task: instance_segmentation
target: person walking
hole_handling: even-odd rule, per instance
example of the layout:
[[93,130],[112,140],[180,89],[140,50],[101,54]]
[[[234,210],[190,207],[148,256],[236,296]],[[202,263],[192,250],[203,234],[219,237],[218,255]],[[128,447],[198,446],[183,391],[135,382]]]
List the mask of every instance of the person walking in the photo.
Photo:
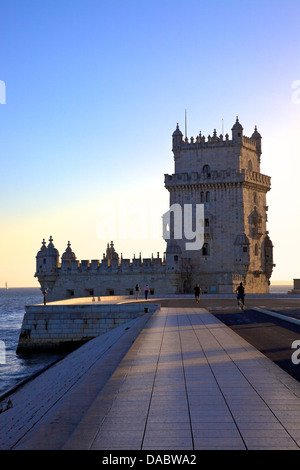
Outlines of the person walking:
[[145,295],[145,299],[147,300],[150,289],[148,285],[147,283],[144,289]]
[[139,297],[139,296],[141,289],[139,285],[140,284],[136,284],[135,290],[136,292],[136,301]]
[[43,291],[44,305],[46,305],[47,301],[47,294],[48,290],[46,287]]
[[194,286],[195,298],[196,302],[199,303],[200,298],[200,294],[202,293],[201,289],[198,283],[197,283],[195,287]]
[[239,304],[240,299],[242,304],[241,309],[243,310],[245,306],[244,297],[245,299],[245,289],[242,282],[241,282],[239,286],[238,286],[236,290],[237,298],[237,302],[239,306]]

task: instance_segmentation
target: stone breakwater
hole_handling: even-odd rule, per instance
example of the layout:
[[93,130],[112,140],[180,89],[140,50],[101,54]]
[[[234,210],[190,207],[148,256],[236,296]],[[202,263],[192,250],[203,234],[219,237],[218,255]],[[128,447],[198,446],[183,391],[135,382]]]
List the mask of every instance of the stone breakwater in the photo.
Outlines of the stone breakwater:
[[112,304],[108,301],[100,303],[89,298],[87,299],[76,299],[78,303],[75,303],[75,298],[71,303],[67,301],[55,302],[45,305],[38,305],[26,306],[25,314],[23,320],[17,349],[17,353],[42,350],[61,350],[72,349],[94,338],[104,334],[117,327],[131,320],[141,316],[145,313],[145,308],[152,312],[159,308],[157,304],[147,304],[140,302],[133,302]]

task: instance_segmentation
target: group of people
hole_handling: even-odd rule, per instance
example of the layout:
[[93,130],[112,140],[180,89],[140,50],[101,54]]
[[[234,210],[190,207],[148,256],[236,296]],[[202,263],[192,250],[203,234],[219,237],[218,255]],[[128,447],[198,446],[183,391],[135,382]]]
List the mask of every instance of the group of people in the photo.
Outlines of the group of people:
[[[245,291],[244,285],[243,287],[242,281],[236,290],[238,306],[241,299],[242,305],[243,307],[244,305]],[[194,290],[196,303],[199,303],[200,299],[200,296],[202,293],[201,287],[200,287],[198,282],[194,288]],[[150,288],[148,284],[144,287],[144,292],[145,300],[147,300],[150,292]],[[139,284],[136,284],[135,291],[135,296],[136,300],[138,299],[141,291]]]
[[[136,284],[135,291],[135,296],[136,300],[139,299],[139,294],[140,296],[141,289],[139,285],[140,284]],[[148,296],[150,292],[150,288],[148,284],[146,284],[146,286],[144,288],[144,292],[145,300],[149,299],[148,298]]]
[[[242,307],[244,307],[245,289],[242,282],[241,282],[239,286],[237,287],[236,291],[238,306],[239,304],[240,300],[242,304]],[[194,288],[195,297],[196,303],[199,303],[200,299],[200,295],[202,294],[202,291],[198,283],[197,283],[195,287]]]

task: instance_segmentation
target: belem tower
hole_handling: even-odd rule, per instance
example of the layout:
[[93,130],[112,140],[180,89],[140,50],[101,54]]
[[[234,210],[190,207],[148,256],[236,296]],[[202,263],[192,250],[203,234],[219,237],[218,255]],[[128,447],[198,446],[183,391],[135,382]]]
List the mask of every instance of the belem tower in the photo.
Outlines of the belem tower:
[[165,186],[170,194],[170,208],[175,204],[182,206],[189,204],[192,208],[199,204],[203,204],[204,210],[203,224],[204,238],[201,248],[196,250],[188,250],[185,237],[174,238],[174,222],[171,211],[169,237],[166,241],[166,251],[161,258],[158,253],[150,258],[135,257],[131,260],[119,256],[112,242],[108,244],[102,260],[77,260],[69,242],[61,259],[51,236],[47,247],[44,239],[41,248],[36,257],[36,276],[41,286],[41,290],[47,289],[47,299],[51,301],[79,297],[111,295],[131,295],[135,293],[135,287],[138,283],[142,288],[148,283],[151,295],[184,294],[193,293],[194,284],[199,283],[203,293],[234,293],[240,282],[245,284],[246,293],[268,293],[273,266],[273,246],[267,230],[267,206],[266,195],[270,188],[270,177],[260,173],[261,152],[261,137],[256,127],[250,138],[243,135],[243,128],[237,117],[233,126],[231,140],[228,134],[218,136],[215,129],[212,136],[205,137],[200,134],[195,138],[184,137],[178,125],[172,136],[172,148],[175,164],[174,175],[165,174]]

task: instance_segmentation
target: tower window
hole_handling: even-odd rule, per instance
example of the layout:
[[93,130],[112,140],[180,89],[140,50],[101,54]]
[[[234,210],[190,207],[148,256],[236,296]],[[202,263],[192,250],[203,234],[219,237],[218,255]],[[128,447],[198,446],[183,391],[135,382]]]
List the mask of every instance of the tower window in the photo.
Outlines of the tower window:
[[210,202],[210,193],[208,190],[206,193],[206,202]]
[[205,227],[209,227],[210,226],[209,219],[207,218],[205,218]]
[[258,245],[256,242],[255,247],[255,256],[258,256]]
[[204,194],[203,190],[200,195],[200,199],[201,203],[204,203],[205,201]]
[[85,293],[89,296],[93,296],[94,294],[94,289],[85,289]]
[[204,165],[202,170],[204,175],[209,178],[211,175],[210,166],[208,165]]
[[250,213],[249,220],[249,228],[250,236],[253,238],[259,239],[262,234],[262,217],[257,211],[256,206],[251,214]]

